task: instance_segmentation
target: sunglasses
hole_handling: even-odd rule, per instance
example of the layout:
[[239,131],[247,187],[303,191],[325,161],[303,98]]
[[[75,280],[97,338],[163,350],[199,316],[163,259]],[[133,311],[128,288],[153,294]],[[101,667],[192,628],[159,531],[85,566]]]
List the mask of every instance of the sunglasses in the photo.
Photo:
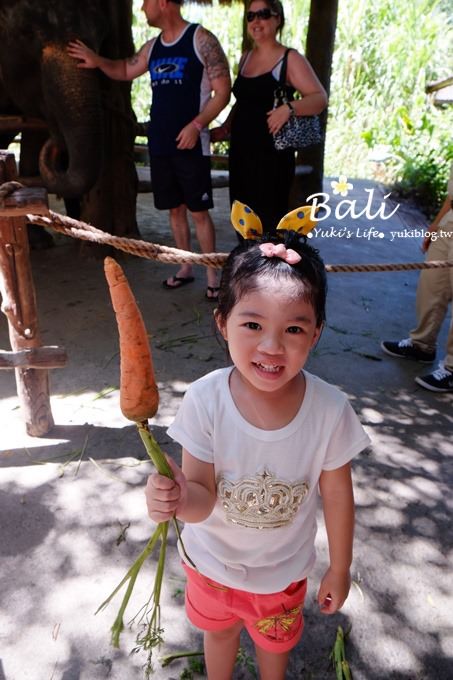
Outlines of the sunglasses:
[[256,19],[265,20],[269,20],[273,16],[279,16],[274,12],[273,12],[268,8],[264,8],[256,11],[248,11],[246,15],[247,22],[250,23]]

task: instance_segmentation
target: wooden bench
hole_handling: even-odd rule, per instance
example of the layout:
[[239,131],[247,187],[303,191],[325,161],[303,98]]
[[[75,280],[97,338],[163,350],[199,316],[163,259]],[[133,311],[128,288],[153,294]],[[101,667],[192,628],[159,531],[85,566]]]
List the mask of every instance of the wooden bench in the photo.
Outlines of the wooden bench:
[[[149,166],[145,165],[137,165],[136,167],[139,183],[138,193],[145,193],[152,192],[152,186]],[[229,173],[228,169],[212,169],[211,172],[212,184],[213,188],[221,188],[229,186]],[[296,177],[298,177],[311,174],[313,170],[312,166],[306,165],[296,165]]]

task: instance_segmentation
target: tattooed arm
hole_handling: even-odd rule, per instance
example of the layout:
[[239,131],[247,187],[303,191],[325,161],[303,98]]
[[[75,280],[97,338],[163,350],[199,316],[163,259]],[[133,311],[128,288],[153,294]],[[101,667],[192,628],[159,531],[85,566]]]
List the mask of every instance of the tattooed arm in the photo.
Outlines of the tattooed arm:
[[228,63],[222,48],[217,38],[209,30],[199,26],[195,35],[196,46],[207,71],[212,94],[198,115],[186,126],[180,132],[177,138],[178,149],[189,149],[195,146],[200,131],[210,123],[225,107],[229,102],[231,90],[231,82]]
[[82,41],[78,40],[69,43],[67,50],[68,54],[72,57],[79,60],[77,67],[88,69],[98,68],[104,72],[107,76],[115,80],[121,80],[130,81],[145,73],[148,67],[148,57],[152,43],[154,38],[143,45],[137,53],[126,59],[112,60],[101,56],[86,46]]
[[200,114],[200,123],[205,126],[212,121],[223,109],[229,102],[231,90],[231,82],[229,68],[227,60],[223,50],[217,38],[209,31],[200,26],[196,34],[196,42],[198,50],[204,62],[212,91],[212,96]]

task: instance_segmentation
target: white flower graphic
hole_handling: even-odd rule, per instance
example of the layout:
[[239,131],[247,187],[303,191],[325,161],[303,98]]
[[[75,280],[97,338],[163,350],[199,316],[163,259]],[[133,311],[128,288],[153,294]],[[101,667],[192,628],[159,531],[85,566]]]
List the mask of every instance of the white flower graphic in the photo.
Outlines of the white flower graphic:
[[344,197],[347,196],[349,190],[353,190],[353,184],[348,181],[346,175],[340,175],[337,182],[332,180],[331,185],[333,189],[333,195],[340,195]]

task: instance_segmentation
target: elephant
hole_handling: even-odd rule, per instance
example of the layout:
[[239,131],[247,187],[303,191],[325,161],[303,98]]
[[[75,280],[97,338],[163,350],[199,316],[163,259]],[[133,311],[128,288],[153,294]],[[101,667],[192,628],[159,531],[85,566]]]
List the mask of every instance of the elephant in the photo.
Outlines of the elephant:
[[6,131],[2,127],[2,115],[18,115],[44,121],[43,129],[23,130],[19,174],[29,177],[38,174],[47,189],[75,205],[80,198],[80,218],[117,236],[138,236],[136,217],[137,177],[134,160],[134,144],[137,124],[131,104],[130,84],[111,80],[97,70],[79,69],[75,60],[66,53],[68,41],[79,39],[104,56],[115,59],[131,56],[134,52],[131,28],[132,22],[132,0],[0,0],[0,148],[5,148],[17,131]]

